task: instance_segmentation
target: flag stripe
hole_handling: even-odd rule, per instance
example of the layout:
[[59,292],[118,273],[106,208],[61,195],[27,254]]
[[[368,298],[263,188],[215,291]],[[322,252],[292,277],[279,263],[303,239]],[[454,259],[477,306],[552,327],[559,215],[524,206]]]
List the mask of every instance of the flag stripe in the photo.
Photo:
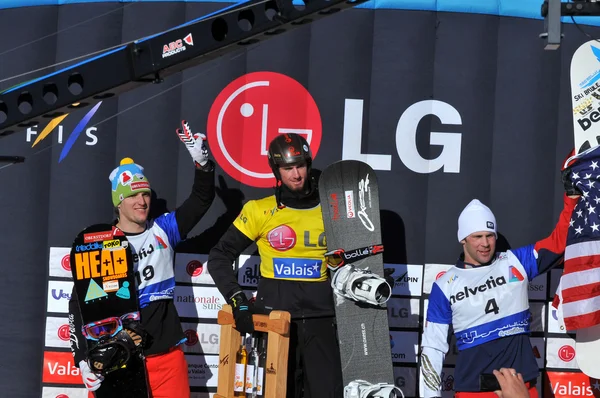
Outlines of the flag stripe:
[[[561,280],[561,286],[563,291],[580,286],[591,284],[600,283],[600,270],[596,268],[591,270],[577,272],[573,273],[563,273]],[[569,266],[565,262],[565,267]],[[563,295],[564,298],[564,292]]]
[[597,311],[577,316],[567,317],[564,318],[566,328],[569,332],[598,325],[600,322],[600,310]]
[[583,300],[595,297],[600,295],[600,282],[575,287],[568,289],[563,289],[563,296],[567,296],[566,297],[563,302],[564,304],[576,302],[579,300]]

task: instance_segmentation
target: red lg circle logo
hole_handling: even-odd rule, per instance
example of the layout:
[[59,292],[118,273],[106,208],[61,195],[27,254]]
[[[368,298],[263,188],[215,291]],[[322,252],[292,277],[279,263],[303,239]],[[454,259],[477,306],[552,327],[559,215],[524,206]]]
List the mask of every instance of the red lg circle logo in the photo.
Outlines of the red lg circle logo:
[[447,272],[445,271],[441,271],[443,272],[440,272],[436,275],[435,280],[437,280],[441,277]]
[[565,362],[569,362],[575,358],[575,350],[572,346],[568,345],[563,345],[558,351],[558,355],[561,360]]
[[188,340],[184,343],[189,346],[193,346],[198,343],[199,340],[198,335],[196,331],[191,329],[187,329],[184,333],[187,339]]
[[271,246],[275,249],[281,251],[285,251],[290,249],[295,246],[296,240],[296,234],[294,230],[290,227],[286,225],[281,225],[276,227],[267,233],[267,238]]
[[58,328],[57,334],[60,340],[67,341],[69,340],[70,336],[69,325],[65,324]]
[[322,126],[320,114],[316,104],[309,92],[295,80],[285,75],[272,72],[255,72],[240,77],[229,84],[216,98],[210,110],[207,129],[208,140],[211,145],[211,151],[218,164],[231,176],[246,185],[265,188],[275,186],[274,177],[268,164],[267,154],[270,141],[280,134],[289,133],[297,133],[303,135],[310,145],[313,157],[317,154],[322,136]]
[[64,256],[61,261],[61,265],[63,269],[69,272],[71,272],[70,261],[70,255],[68,254]]
[[56,398],[69,398],[69,396],[65,394],[60,394],[55,397]]
[[200,261],[196,260],[192,260],[187,264],[186,269],[187,272],[190,276],[195,277],[199,276],[203,271],[203,265]]

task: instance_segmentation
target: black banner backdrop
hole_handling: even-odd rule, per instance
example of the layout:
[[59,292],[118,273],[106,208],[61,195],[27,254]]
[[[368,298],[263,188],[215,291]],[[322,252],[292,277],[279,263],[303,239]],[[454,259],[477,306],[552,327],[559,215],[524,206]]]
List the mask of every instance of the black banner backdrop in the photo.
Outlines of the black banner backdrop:
[[[76,125],[90,109],[73,112],[56,129],[32,148],[44,125],[0,139],[0,154],[27,156],[26,163],[0,169],[0,207],[2,214],[0,309],[4,325],[0,333],[0,381],[2,396],[25,397],[40,396],[49,247],[68,247],[79,230],[90,224],[108,221],[112,216],[108,175],[122,157],[130,156],[143,166],[155,192],[154,211],[174,208],[187,197],[193,178],[192,161],[173,131],[184,117],[194,129],[208,131],[211,150],[218,162],[218,199],[179,251],[206,254],[239,211],[243,201],[268,195],[271,191],[262,180],[240,174],[223,153],[223,148],[242,167],[266,171],[266,158],[261,152],[263,135],[258,117],[268,104],[270,118],[280,124],[266,128],[266,142],[283,128],[312,130],[314,143],[320,142],[314,163],[318,170],[341,158],[365,159],[376,169],[380,187],[386,263],[400,264],[453,263],[461,249],[456,240],[457,217],[464,206],[475,196],[491,207],[497,218],[500,232],[514,248],[540,239],[551,231],[562,205],[559,165],[573,145],[568,76],[571,55],[586,38],[571,25],[564,25],[565,38],[559,51],[544,51],[539,35],[544,25],[538,20],[441,12],[361,9],[348,11],[168,78],[162,84],[152,85],[104,101],[62,161],[58,161]],[[8,9],[0,12],[0,80],[148,35],[222,8],[225,4],[159,2],[135,4],[95,3]],[[273,87],[232,100],[235,117],[224,111],[227,87],[230,93],[248,83],[270,81]],[[318,119],[308,112],[311,97],[318,109]],[[0,84],[2,90],[19,82],[11,79]],[[598,28],[585,27],[590,34],[600,35]],[[281,106],[289,100],[295,107]]]

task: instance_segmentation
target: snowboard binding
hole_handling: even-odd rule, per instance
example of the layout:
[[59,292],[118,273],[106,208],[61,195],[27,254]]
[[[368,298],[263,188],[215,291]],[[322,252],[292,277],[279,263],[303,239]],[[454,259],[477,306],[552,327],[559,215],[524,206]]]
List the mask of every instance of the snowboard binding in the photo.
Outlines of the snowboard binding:
[[404,398],[402,390],[392,384],[382,383],[372,384],[364,380],[356,380],[349,383],[344,389],[344,398]]
[[100,339],[97,344],[88,350],[87,357],[88,364],[93,372],[103,375],[107,374],[126,366],[127,363],[136,349],[136,345],[128,333],[124,330],[120,330],[115,336]]
[[374,273],[367,269],[359,269],[349,265],[339,269],[333,274],[332,281],[332,286],[335,293],[340,296],[350,299],[354,301],[367,303],[372,305],[383,306],[388,301],[391,296],[392,290],[390,286],[384,278]]

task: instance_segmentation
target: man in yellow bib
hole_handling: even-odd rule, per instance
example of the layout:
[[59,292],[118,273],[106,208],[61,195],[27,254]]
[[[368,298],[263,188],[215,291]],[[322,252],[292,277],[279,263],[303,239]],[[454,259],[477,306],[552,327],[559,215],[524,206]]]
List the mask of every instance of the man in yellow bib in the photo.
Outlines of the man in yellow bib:
[[[333,295],[325,261],[326,244],[317,181],[311,177],[312,154],[308,143],[302,136],[295,134],[282,134],[270,142],[268,153],[268,161],[277,181],[274,194],[264,198],[247,202],[238,217],[210,252],[208,262],[208,269],[221,293],[232,307],[237,329],[242,333],[249,333],[255,330],[251,318],[253,313],[266,313],[272,310],[282,310],[290,312],[292,318],[288,370],[287,397],[324,398],[337,398],[343,395],[341,364],[337,339]],[[240,254],[255,241],[261,258],[259,285],[255,303],[250,303],[238,283],[231,265]]]

